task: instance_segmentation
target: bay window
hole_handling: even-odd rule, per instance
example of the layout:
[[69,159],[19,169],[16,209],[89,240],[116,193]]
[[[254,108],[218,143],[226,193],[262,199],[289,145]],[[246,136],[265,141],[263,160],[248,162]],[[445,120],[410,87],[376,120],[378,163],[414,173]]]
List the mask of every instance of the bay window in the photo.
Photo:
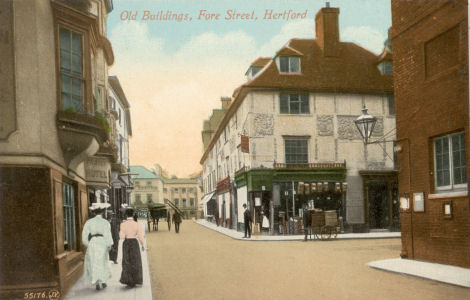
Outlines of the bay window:
[[84,85],[85,79],[83,75],[83,62],[82,39],[82,35],[66,28],[60,27],[59,32],[60,56],[60,67],[61,89],[61,108],[64,110],[71,110],[74,112],[80,112],[84,111],[84,105],[83,101],[84,91]]

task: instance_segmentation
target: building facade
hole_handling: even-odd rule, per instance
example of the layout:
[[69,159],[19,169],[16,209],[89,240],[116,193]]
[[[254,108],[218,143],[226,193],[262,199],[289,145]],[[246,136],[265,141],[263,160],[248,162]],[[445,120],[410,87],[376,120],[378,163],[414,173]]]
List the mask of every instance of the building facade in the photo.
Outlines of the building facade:
[[145,208],[153,203],[167,204],[170,201],[183,212],[185,218],[197,217],[199,208],[199,204],[200,192],[198,178],[177,178],[174,176],[169,176],[157,163],[154,169],[149,170],[142,166],[131,166],[130,171],[132,175],[133,189],[131,199],[131,205],[138,208]]
[[111,165],[115,156],[114,146],[109,137],[112,121],[108,115],[107,96],[107,69],[114,61],[111,45],[106,36],[106,16],[112,9],[112,0],[68,1],[39,0],[35,1],[0,1],[0,26],[1,30],[0,47],[1,98],[0,103],[0,231],[1,247],[0,268],[2,272],[0,279],[0,298],[23,298],[25,292],[41,292],[54,289],[64,295],[83,273],[84,247],[81,243],[81,229],[87,218],[91,198],[98,199],[106,198],[105,193],[95,193],[109,188]]
[[111,138],[116,146],[117,160],[111,165],[111,188],[108,192],[113,213],[118,214],[122,204],[129,204],[131,189],[131,178],[129,166],[129,140],[132,135],[132,131],[130,113],[130,105],[127,99],[120,83],[116,76],[108,76],[109,88],[108,95],[110,111],[115,121],[111,135]]
[[468,67],[468,2],[462,0],[452,1],[409,2],[392,0],[392,36],[397,124],[399,191],[401,206],[402,244],[402,257],[429,261],[466,267],[470,267],[470,222],[468,188],[469,157],[468,152],[469,135],[468,126],[469,120]]
[[[391,65],[391,53],[374,54],[357,45],[339,41],[339,8],[324,7],[316,15],[316,39],[292,39],[270,59],[260,58],[254,61],[247,72],[247,82],[235,90],[229,108],[213,136],[200,161],[203,167],[204,214],[209,218],[216,217],[221,225],[242,230],[243,222],[242,205],[247,204],[251,209],[256,224],[255,229],[259,228],[263,215],[269,219],[269,234],[296,232],[288,229],[289,222],[298,222],[302,206],[311,203],[317,208],[337,211],[342,218],[346,231],[366,231],[374,229],[395,230],[399,225],[399,212],[396,197],[397,184],[393,155],[393,143],[395,123],[393,90],[391,68],[385,69],[384,64]],[[383,140],[379,143],[365,146],[354,124],[364,105],[378,120],[372,138]]]

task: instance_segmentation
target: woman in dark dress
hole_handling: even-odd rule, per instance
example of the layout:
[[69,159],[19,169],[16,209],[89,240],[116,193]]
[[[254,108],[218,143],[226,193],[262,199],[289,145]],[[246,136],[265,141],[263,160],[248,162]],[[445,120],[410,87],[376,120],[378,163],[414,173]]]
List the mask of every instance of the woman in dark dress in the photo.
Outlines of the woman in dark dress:
[[144,251],[144,240],[141,225],[134,221],[133,216],[133,210],[131,209],[126,210],[127,219],[121,223],[119,235],[121,239],[125,239],[123,243],[122,252],[122,270],[120,282],[130,287],[133,287],[137,284],[141,285],[143,281],[141,256],[139,248],[139,242],[141,245],[142,251]]

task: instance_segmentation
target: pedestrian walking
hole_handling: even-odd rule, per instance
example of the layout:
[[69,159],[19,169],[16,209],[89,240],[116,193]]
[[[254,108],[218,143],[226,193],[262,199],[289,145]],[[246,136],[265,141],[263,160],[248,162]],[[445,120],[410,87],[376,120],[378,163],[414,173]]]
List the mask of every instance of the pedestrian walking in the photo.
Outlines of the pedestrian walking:
[[179,233],[180,224],[182,221],[181,215],[177,212],[176,211],[173,215],[173,221],[175,225],[175,232],[178,233]]
[[303,215],[303,226],[304,234],[305,236],[304,241],[307,241],[308,234],[311,229],[311,214],[310,210],[307,209],[307,206],[304,206]]
[[143,233],[140,224],[133,219],[133,209],[127,209],[126,211],[127,219],[121,223],[119,235],[121,239],[124,239],[122,250],[122,271],[120,280],[121,284],[125,284],[129,287],[133,287],[137,284],[141,285],[143,281],[141,256],[139,248],[139,242],[143,251],[145,250],[144,245]]
[[117,264],[118,249],[119,243],[119,234],[121,219],[119,215],[119,212],[113,212],[111,216],[110,225],[111,223],[111,231],[113,242],[113,244],[109,252],[109,259],[112,261],[116,264]]
[[108,251],[110,250],[113,243],[111,232],[111,225],[102,215],[106,208],[111,205],[108,203],[93,203],[90,208],[96,216],[86,221],[82,233],[82,243],[87,247],[85,259],[85,280],[96,286],[96,290],[107,287],[107,281],[110,276],[110,272],[108,263],[109,257]]
[[250,210],[248,209],[246,204],[243,204],[244,212],[244,221],[245,233],[244,238],[251,238],[251,225],[252,219]]

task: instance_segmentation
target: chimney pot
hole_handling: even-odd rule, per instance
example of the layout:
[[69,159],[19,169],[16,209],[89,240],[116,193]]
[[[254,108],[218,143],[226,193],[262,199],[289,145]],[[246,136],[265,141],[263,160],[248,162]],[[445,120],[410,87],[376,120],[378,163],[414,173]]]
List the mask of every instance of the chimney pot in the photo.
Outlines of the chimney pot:
[[326,7],[329,8],[330,6],[330,2],[326,2]]

